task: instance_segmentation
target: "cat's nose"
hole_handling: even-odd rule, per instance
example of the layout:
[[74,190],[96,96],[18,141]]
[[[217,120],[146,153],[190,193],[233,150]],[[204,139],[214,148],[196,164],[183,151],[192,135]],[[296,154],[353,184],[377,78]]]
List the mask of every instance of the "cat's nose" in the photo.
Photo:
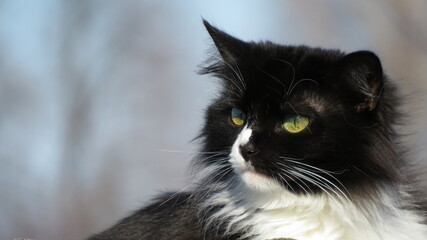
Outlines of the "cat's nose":
[[241,154],[246,161],[249,161],[249,158],[259,153],[259,149],[254,146],[254,144],[248,143],[244,145],[240,145],[239,149]]

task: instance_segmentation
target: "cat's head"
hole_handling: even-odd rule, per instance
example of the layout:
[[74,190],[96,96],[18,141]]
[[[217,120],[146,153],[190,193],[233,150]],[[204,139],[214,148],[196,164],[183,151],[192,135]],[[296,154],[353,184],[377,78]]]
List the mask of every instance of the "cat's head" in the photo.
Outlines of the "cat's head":
[[251,188],[262,191],[280,187],[298,194],[317,193],[333,189],[337,192],[360,188],[377,180],[385,180],[397,177],[396,155],[391,138],[393,134],[392,125],[395,120],[394,99],[394,89],[385,79],[379,58],[373,52],[363,51],[346,54],[337,50],[328,50],[303,46],[285,46],[267,42],[244,42],[221,31],[205,21],[205,25],[214,42],[219,54],[212,56],[210,64],[201,71],[218,78],[222,86],[220,93],[206,111],[206,121],[202,134],[204,154],[201,158],[202,164],[210,166],[218,166],[220,170],[215,177],[219,181],[227,181],[234,177],[238,177]]

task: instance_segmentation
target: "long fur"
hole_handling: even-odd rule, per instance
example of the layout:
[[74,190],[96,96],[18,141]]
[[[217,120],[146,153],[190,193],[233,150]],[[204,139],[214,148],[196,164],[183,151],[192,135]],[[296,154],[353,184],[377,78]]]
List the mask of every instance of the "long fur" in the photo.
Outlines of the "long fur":
[[[426,201],[416,183],[416,176],[395,129],[401,119],[398,107],[400,100],[395,86],[383,72],[380,60],[373,52],[361,51],[348,54],[340,51],[302,46],[285,46],[267,42],[254,43],[241,41],[214,27],[205,21],[205,25],[214,42],[219,54],[211,56],[210,60],[200,72],[218,78],[222,87],[218,96],[206,110],[205,124],[198,139],[201,144],[201,150],[194,162],[194,181],[190,191],[165,194],[148,206],[121,221],[110,229],[93,236],[90,240],[131,239],[257,240],[278,239],[311,240],[423,240],[427,237]],[[304,117],[309,121],[306,127],[298,133],[288,132],[282,124],[293,116]],[[230,116],[238,108],[244,124],[234,122]]]

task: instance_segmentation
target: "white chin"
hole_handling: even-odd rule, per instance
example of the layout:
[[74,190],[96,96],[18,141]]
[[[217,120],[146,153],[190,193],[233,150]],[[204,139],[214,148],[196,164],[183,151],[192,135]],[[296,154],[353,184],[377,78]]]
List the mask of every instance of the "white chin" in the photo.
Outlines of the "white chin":
[[249,188],[257,191],[266,192],[278,191],[283,190],[283,187],[276,180],[269,177],[253,171],[245,171],[240,173],[239,174],[239,175],[244,184]]

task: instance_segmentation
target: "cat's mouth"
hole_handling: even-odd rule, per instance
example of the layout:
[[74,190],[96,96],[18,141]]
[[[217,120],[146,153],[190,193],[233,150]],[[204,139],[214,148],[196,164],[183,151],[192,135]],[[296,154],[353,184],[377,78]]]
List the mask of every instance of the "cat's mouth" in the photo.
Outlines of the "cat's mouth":
[[245,171],[240,174],[245,175],[247,176],[245,177],[254,178],[268,178],[268,176],[258,171],[254,170],[247,170]]
[[230,162],[232,165],[233,170],[238,174],[251,173],[257,173],[257,172],[250,162],[246,162],[245,160],[241,161],[242,160],[233,159],[233,156],[230,160]]
[[233,170],[241,181],[250,189],[262,192],[269,192],[283,189],[280,183],[270,176],[263,172],[258,170],[252,165],[250,161],[246,161],[238,157],[237,159],[230,158],[232,165]]
[[252,175],[260,177],[267,177],[266,175],[258,171],[249,163],[244,166],[233,166],[235,171],[239,174],[241,175],[245,174]]
[[264,173],[261,172],[256,170],[252,167],[248,167],[248,168],[239,169],[234,168],[234,170],[244,184],[250,189],[262,192],[268,192],[280,190],[283,190],[281,184],[274,179]]
[[[232,163],[232,167],[234,171],[235,172],[239,175],[241,176],[263,178],[268,178],[268,176],[260,171],[256,170],[254,166],[252,165],[250,161],[248,161],[240,159],[235,159],[231,158],[230,161]],[[241,156],[238,157],[242,158]]]

